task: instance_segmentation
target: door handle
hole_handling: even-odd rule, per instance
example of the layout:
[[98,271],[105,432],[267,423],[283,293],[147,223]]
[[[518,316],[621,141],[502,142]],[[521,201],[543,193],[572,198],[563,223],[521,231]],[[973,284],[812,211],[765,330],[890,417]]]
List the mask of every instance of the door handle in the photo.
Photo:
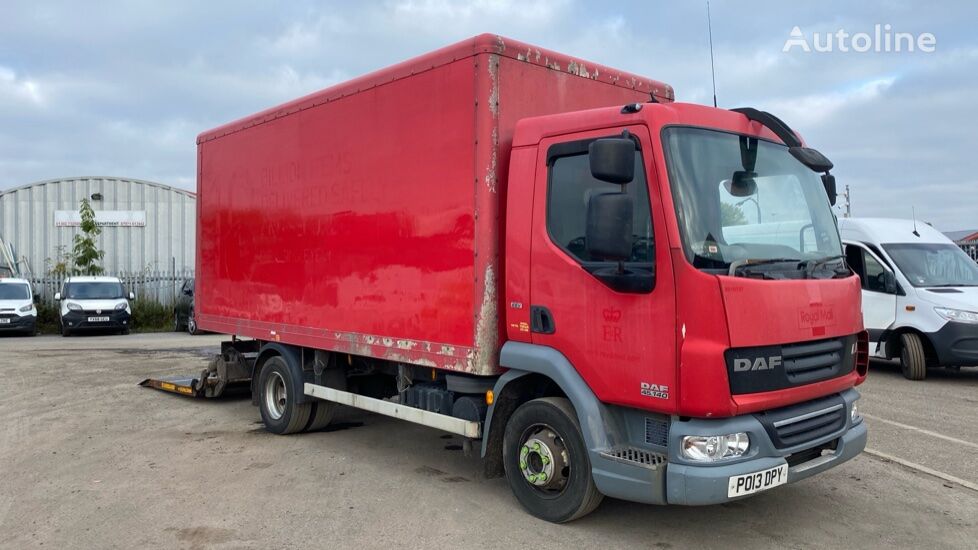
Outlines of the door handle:
[[531,308],[531,331],[535,333],[546,334],[553,334],[555,331],[555,325],[553,316],[549,309],[543,306],[532,305]]

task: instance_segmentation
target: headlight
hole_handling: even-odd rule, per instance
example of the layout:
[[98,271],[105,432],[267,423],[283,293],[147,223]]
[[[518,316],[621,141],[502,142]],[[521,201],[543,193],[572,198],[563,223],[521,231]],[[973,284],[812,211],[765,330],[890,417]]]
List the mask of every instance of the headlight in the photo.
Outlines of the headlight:
[[118,311],[124,310],[128,307],[128,303],[122,302],[124,303],[120,303],[115,306],[115,310]]
[[27,312],[31,311],[34,307],[34,305],[33,304],[29,304],[24,306],[23,306],[18,310],[21,312]]
[[968,323],[978,324],[978,312],[963,310],[944,308],[939,307],[934,309],[940,316],[947,320]]
[[853,402],[851,410],[851,426],[856,424],[862,419],[859,415],[858,408],[858,402]]
[[83,308],[78,304],[69,302],[67,305],[68,310],[73,311],[82,311]]
[[722,459],[739,457],[745,454],[749,448],[749,437],[747,433],[741,432],[739,433],[714,436],[685,436],[682,440],[681,453],[684,458],[695,461],[704,462],[714,462]]

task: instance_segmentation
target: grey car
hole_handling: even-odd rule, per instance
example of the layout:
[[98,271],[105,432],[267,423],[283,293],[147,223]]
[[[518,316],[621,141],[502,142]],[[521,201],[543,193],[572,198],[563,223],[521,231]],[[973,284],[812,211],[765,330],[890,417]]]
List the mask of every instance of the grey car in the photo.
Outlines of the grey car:
[[174,308],[174,331],[179,332],[186,330],[189,334],[196,335],[202,333],[197,326],[194,309],[194,297],[195,279],[191,278],[184,283],[177,298]]

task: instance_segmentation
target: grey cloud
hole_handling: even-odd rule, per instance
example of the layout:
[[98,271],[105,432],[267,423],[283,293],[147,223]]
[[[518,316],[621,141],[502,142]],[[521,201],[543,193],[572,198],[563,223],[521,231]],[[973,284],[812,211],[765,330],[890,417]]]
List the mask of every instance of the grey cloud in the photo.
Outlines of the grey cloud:
[[[391,0],[378,2],[179,2],[99,3],[13,1],[5,4],[0,26],[0,188],[66,175],[107,174],[142,178],[194,188],[195,137],[200,131],[480,32],[491,31],[669,82],[681,101],[712,102],[704,2],[592,2],[580,0],[497,1]],[[808,3],[712,1],[719,101],[724,108],[748,105],[775,110],[836,162],[839,181],[851,185],[857,215],[907,216],[912,205],[942,230],[978,226],[978,187],[971,160],[978,138],[968,124],[978,118],[973,96],[978,87],[978,43],[968,25],[978,19],[978,6],[969,3],[892,1],[871,3],[829,2]],[[868,31],[878,22],[906,32],[933,32],[938,38],[938,51],[931,54],[782,53],[783,42],[796,24],[805,32]]]

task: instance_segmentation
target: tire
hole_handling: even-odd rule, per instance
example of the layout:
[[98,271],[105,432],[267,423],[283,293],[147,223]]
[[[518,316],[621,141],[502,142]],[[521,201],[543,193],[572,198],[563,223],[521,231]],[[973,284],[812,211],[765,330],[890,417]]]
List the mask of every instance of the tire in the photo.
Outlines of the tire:
[[62,324],[64,323],[58,323],[60,324],[60,328],[61,334],[63,337],[67,337],[71,334],[69,329]]
[[197,335],[201,334],[196,322],[195,317],[193,310],[191,310],[188,316],[187,325],[187,332],[191,335]]
[[291,390],[293,386],[291,371],[282,357],[276,356],[267,360],[261,370],[258,387],[260,412],[262,420],[267,431],[282,435],[295,433],[303,430],[308,426],[313,410],[312,403],[304,403],[300,404],[295,402],[296,397]]
[[128,335],[130,334],[130,330],[129,328],[125,328],[120,331],[121,336],[122,335]]
[[909,332],[901,334],[901,343],[902,343],[900,356],[902,373],[909,380],[924,380],[926,376],[926,358],[923,345],[918,334]]
[[588,454],[575,411],[567,399],[550,397],[532,400],[518,407],[506,425],[503,443],[503,463],[507,479],[514,494],[522,506],[533,516],[554,523],[568,522],[588,514],[598,506],[603,498],[593,480]]
[[180,321],[180,317],[179,314],[175,309],[174,314],[174,319],[173,332],[181,332],[185,329],[183,325]]
[[313,403],[309,421],[304,431],[311,432],[320,430],[328,426],[333,419],[338,405],[334,403],[320,400]]

